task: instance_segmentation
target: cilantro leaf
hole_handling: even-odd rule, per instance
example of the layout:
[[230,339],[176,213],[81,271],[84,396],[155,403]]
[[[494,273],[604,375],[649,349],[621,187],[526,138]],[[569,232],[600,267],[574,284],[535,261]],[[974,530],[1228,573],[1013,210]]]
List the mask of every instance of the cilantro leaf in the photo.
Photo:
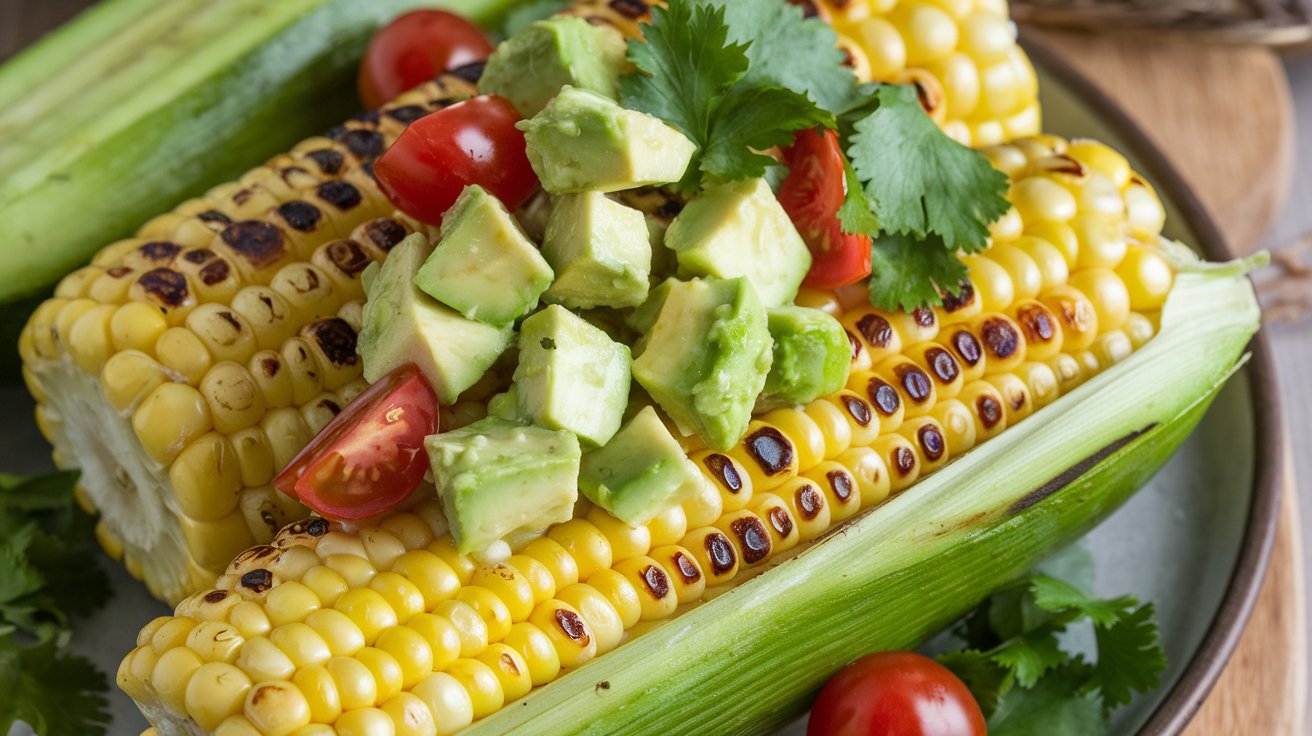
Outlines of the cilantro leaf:
[[858,176],[850,161],[844,158],[845,176],[845,199],[837,213],[843,232],[850,234],[863,234],[873,237],[877,236],[880,229],[879,220],[875,215]]
[[872,272],[869,284],[870,301],[875,306],[889,310],[902,309],[908,312],[922,306],[942,303],[941,291],[961,284],[968,274],[967,269],[953,251],[946,248],[937,236],[929,236],[925,241],[916,241],[900,235],[883,234],[872,241]]
[[1157,687],[1166,665],[1165,655],[1158,644],[1158,629],[1154,619],[1154,608],[1152,604],[1146,604],[1132,610],[1124,612],[1113,625],[1095,629],[1099,657],[1095,666],[1092,684],[1100,690],[1105,708],[1110,709],[1130,702],[1133,692],[1147,692]]
[[1014,674],[996,663],[988,653],[975,649],[965,649],[941,655],[938,661],[950,670],[965,683],[986,716],[992,714],[996,709],[1002,696],[1009,692],[1015,681]]
[[776,162],[773,158],[753,152],[792,143],[795,131],[832,124],[832,116],[816,107],[804,96],[783,88],[753,83],[736,85],[720,99],[720,110],[731,111],[715,123],[714,135],[702,152],[701,170],[717,179],[726,180],[761,177]]
[[1027,633],[1009,643],[991,656],[992,661],[1014,674],[1018,685],[1025,688],[1033,687],[1046,672],[1064,663],[1068,656],[1060,647],[1054,627],[1045,627]]
[[1092,597],[1066,582],[1045,576],[1035,576],[1029,579],[1029,588],[1033,596],[1034,603],[1043,609],[1055,613],[1072,610],[1081,616],[1089,618],[1098,627],[1107,627],[1117,623],[1126,610],[1133,607],[1135,603],[1133,598],[1126,596],[1114,599],[1101,600]]
[[855,75],[845,63],[845,55],[837,46],[837,34],[829,24],[818,18],[805,19],[802,6],[779,0],[702,0],[707,4],[723,9],[730,40],[748,45],[746,52],[751,64],[743,82],[782,87],[808,97],[825,110],[838,111],[851,102],[857,83]]
[[1002,216],[1009,206],[1004,197],[1008,184],[1006,175],[992,167],[984,156],[948,138],[922,110],[913,89],[905,85],[883,85],[872,89],[879,106],[855,123],[847,151],[885,233],[908,235],[920,241],[936,235],[948,253],[981,251],[987,244],[988,224]]
[[99,735],[105,733],[110,720],[105,693],[107,686],[106,678],[90,661],[59,649],[53,639],[48,638],[30,647],[18,646],[9,635],[0,638],[0,689],[5,695],[0,701],[0,733],[8,733],[15,722],[20,720],[31,726],[38,736],[61,736],[65,734]]
[[1096,694],[1080,692],[1081,685],[1088,677],[1088,667],[1077,661],[1046,676],[1032,688],[1013,688],[1000,698],[997,708],[987,722],[989,736],[1050,736],[1055,733],[1064,736],[1104,736],[1108,731],[1107,720]]

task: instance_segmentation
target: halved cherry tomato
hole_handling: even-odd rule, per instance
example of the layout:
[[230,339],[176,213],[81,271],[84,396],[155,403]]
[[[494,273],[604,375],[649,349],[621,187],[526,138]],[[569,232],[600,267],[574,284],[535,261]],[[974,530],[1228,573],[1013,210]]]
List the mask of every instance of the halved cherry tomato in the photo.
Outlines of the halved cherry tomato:
[[818,129],[799,133],[793,146],[782,153],[791,171],[780,188],[778,198],[811,251],[813,262],[804,283],[812,287],[830,289],[857,282],[871,274],[871,241],[868,236],[843,233],[837,214],[846,196],[845,160],[835,131]]
[[446,71],[484,60],[493,52],[494,47],[484,32],[477,26],[459,15],[439,10],[416,10],[400,16],[378,31],[370,42],[361,65],[358,83],[361,99],[368,108],[376,108],[408,90]]
[[807,736],[986,736],[986,723],[982,712],[965,684],[949,670],[934,660],[912,652],[885,652],[865,656],[855,661],[828,681],[814,703],[807,727]]
[[497,197],[512,211],[517,209],[539,188],[539,181],[528,159],[524,134],[514,126],[521,119],[511,102],[499,96],[485,95],[462,102],[420,118],[411,124],[375,164],[375,172],[380,188],[398,208],[424,222],[437,225],[467,184],[479,184]]
[[274,487],[329,519],[360,520],[393,510],[416,490],[430,464],[423,443],[426,436],[439,432],[439,400],[418,368],[408,363],[388,374],[351,402],[308,444],[274,480]]

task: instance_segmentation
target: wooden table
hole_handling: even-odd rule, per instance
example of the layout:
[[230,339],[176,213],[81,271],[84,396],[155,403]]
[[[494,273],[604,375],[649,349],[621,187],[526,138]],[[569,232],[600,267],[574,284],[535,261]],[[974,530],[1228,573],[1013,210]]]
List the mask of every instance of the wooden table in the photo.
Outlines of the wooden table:
[[[1263,237],[1277,212],[1284,212],[1263,246],[1274,249],[1291,243],[1301,232],[1312,231],[1312,134],[1303,132],[1297,165],[1289,144],[1292,119],[1285,70],[1276,58],[1263,50],[1190,48],[1145,41],[1061,34],[1044,39],[1119,101],[1163,148],[1200,195],[1234,247],[1247,251]],[[1291,485],[1285,496],[1280,530],[1268,577],[1250,625],[1229,667],[1187,733],[1191,736],[1247,735],[1292,736],[1303,734],[1307,652],[1302,533],[1312,528],[1312,519],[1300,519],[1296,489]],[[1312,478],[1312,383],[1302,378],[1312,363],[1312,318],[1297,324],[1270,328],[1284,382],[1286,410],[1293,440],[1290,456],[1299,477]],[[0,59],[5,57],[90,3],[86,0],[19,0],[0,3]],[[1312,131],[1312,60],[1288,64],[1297,118]],[[1290,171],[1295,175],[1288,205],[1280,209]]]

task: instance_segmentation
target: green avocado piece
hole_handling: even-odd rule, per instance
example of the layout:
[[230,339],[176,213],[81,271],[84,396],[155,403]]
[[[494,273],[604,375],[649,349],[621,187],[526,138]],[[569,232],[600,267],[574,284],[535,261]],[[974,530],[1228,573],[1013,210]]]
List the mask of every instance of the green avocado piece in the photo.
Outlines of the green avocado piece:
[[434,298],[461,313],[467,318],[500,327],[511,323],[536,307],[543,292],[551,285],[554,274],[551,267],[499,200],[478,185],[467,186],[443,219],[439,244],[414,277],[414,284]]
[[490,416],[497,417],[507,421],[521,424],[525,423],[519,415],[516,393],[512,384],[506,391],[496,394],[489,399],[487,409]]
[[573,433],[520,425],[490,416],[466,427],[426,438],[425,444],[430,460],[433,479],[458,550],[462,555],[483,549],[513,532],[535,532],[573,518],[582,449]]
[[687,497],[701,478],[700,472],[687,458],[680,444],[670,433],[653,408],[649,406],[639,411],[604,447],[585,454],[581,463],[579,483],[584,496],[633,528],[645,524],[672,504],[680,502]]
[[406,362],[415,362],[428,379],[442,404],[454,403],[461,393],[477,383],[512,342],[514,335],[511,326],[497,327],[467,319],[428,296],[412,283],[415,275],[432,251],[426,236],[416,233],[408,237],[392,249],[382,266],[371,265],[367,294],[357,348],[363,360],[363,374],[367,381],[374,382]]
[[669,278],[650,290],[646,302],[630,312],[626,319],[626,325],[631,329],[641,335],[646,334],[656,322],[674,285],[680,283],[677,279]]
[[593,446],[605,445],[619,428],[628,399],[631,376],[630,348],[610,339],[604,332],[561,306],[551,305],[522,322],[518,343],[520,357],[513,381],[519,416],[549,429],[568,429]]
[[539,113],[565,85],[591,91],[612,99],[619,99],[618,78],[629,69],[626,41],[615,27],[592,24],[581,18],[563,17],[536,22],[499,45],[488,59],[479,84],[481,93],[499,95],[509,100],[523,117],[529,118]]
[[850,367],[850,344],[843,327],[833,316],[819,310],[794,306],[767,309],[769,331],[773,340],[773,360],[763,391],[756,403],[756,411],[766,411],[784,406],[803,404],[841,390],[846,383]]
[[768,307],[782,306],[792,302],[812,263],[810,251],[764,178],[715,184],[687,205],[670,226],[665,239],[666,245],[675,251],[682,275],[733,278],[743,276],[749,279],[763,303]]
[[653,285],[661,282],[668,278],[676,275],[678,266],[675,252],[666,245],[665,241],[668,225],[660,219],[653,217],[648,217],[646,221],[648,229],[650,246],[652,253],[652,259],[650,279]]
[[528,157],[544,188],[551,193],[609,192],[681,181],[696,149],[695,143],[656,117],[622,107],[611,98],[567,85],[539,114],[516,125],[525,133]]
[[646,300],[652,256],[649,231],[643,214],[610,199],[600,192],[559,195],[554,202],[542,248],[542,254],[555,272],[555,279],[543,297],[547,301],[573,308],[586,309],[602,306],[619,308],[637,306]]
[[686,435],[695,432],[711,447],[722,451],[732,448],[745,433],[757,397],[763,387],[772,362],[771,342],[765,310],[750,283],[746,278],[728,279],[672,280],[655,322],[639,344],[632,375]]

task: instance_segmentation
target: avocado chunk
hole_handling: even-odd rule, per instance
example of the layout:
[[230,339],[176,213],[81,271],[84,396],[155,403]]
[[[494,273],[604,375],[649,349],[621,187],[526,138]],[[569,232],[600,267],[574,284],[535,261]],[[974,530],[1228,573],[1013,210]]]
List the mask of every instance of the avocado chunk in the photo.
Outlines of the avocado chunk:
[[664,281],[648,292],[648,297],[644,303],[630,312],[626,318],[626,325],[631,329],[641,335],[645,335],[650,330],[657,320],[674,285],[680,283],[677,279],[669,278]]
[[772,362],[771,340],[765,311],[750,282],[746,278],[728,279],[672,280],[656,319],[638,346],[638,356],[632,365],[635,379],[686,435],[695,432],[711,447],[722,451],[732,448],[745,432],[757,397],[763,387]]
[[489,415],[511,422],[524,424],[519,414],[516,394],[513,385],[505,391],[489,398],[487,409]]
[[367,381],[374,382],[404,363],[413,362],[421,368],[442,404],[454,403],[462,392],[479,382],[513,340],[512,327],[496,327],[468,319],[433,299],[413,284],[414,275],[432,252],[427,239],[423,234],[412,234],[392,249],[380,268],[377,263],[369,266],[368,289],[357,347],[363,361],[363,374]]
[[595,446],[605,445],[619,428],[628,399],[631,376],[630,348],[612,340],[602,331],[563,307],[551,305],[522,322],[519,340],[520,359],[513,381],[519,416],[546,428],[570,430],[583,440]]
[[544,188],[551,193],[609,192],[681,181],[696,149],[695,144],[678,131],[653,116],[623,108],[611,98],[567,85],[541,112],[517,125],[525,133],[528,157]]
[[601,306],[622,308],[640,305],[647,297],[652,253],[645,216],[640,212],[613,201],[600,192],[559,195],[555,200],[542,247],[542,254],[555,273],[555,279],[545,294],[546,301],[580,309],[588,309]]
[[672,504],[682,501],[694,488],[701,476],[699,471],[687,458],[681,446],[665,426],[652,407],[648,406],[639,411],[605,446],[584,455],[581,465],[579,482],[584,496],[633,528],[645,524]]
[[750,281],[766,307],[782,306],[792,302],[812,263],[808,248],[765,180],[755,179],[723,183],[713,186],[686,206],[667,230],[665,244],[676,252],[681,274],[722,278],[747,277]]
[[430,436],[425,440],[434,482],[459,552],[465,554],[483,549],[514,532],[534,532],[571,519],[576,500],[581,451],[577,438],[570,432],[523,426],[491,416],[457,430]]
[[850,344],[842,326],[834,317],[819,310],[794,306],[767,309],[769,331],[773,340],[773,361],[762,393],[755,404],[758,411],[766,411],[784,406],[803,404],[841,390],[847,382],[850,365]]
[[507,325],[535,308],[543,292],[551,285],[554,274],[548,263],[498,199],[478,185],[467,186],[443,219],[439,244],[414,277],[415,286],[468,318],[499,327]]
[[626,57],[627,45],[621,33],[615,27],[590,24],[581,18],[563,17],[536,22],[499,45],[488,59],[479,84],[481,93],[499,95],[509,100],[523,117],[529,118],[539,113],[565,85],[591,91],[612,99],[618,99],[618,79],[629,67]]

